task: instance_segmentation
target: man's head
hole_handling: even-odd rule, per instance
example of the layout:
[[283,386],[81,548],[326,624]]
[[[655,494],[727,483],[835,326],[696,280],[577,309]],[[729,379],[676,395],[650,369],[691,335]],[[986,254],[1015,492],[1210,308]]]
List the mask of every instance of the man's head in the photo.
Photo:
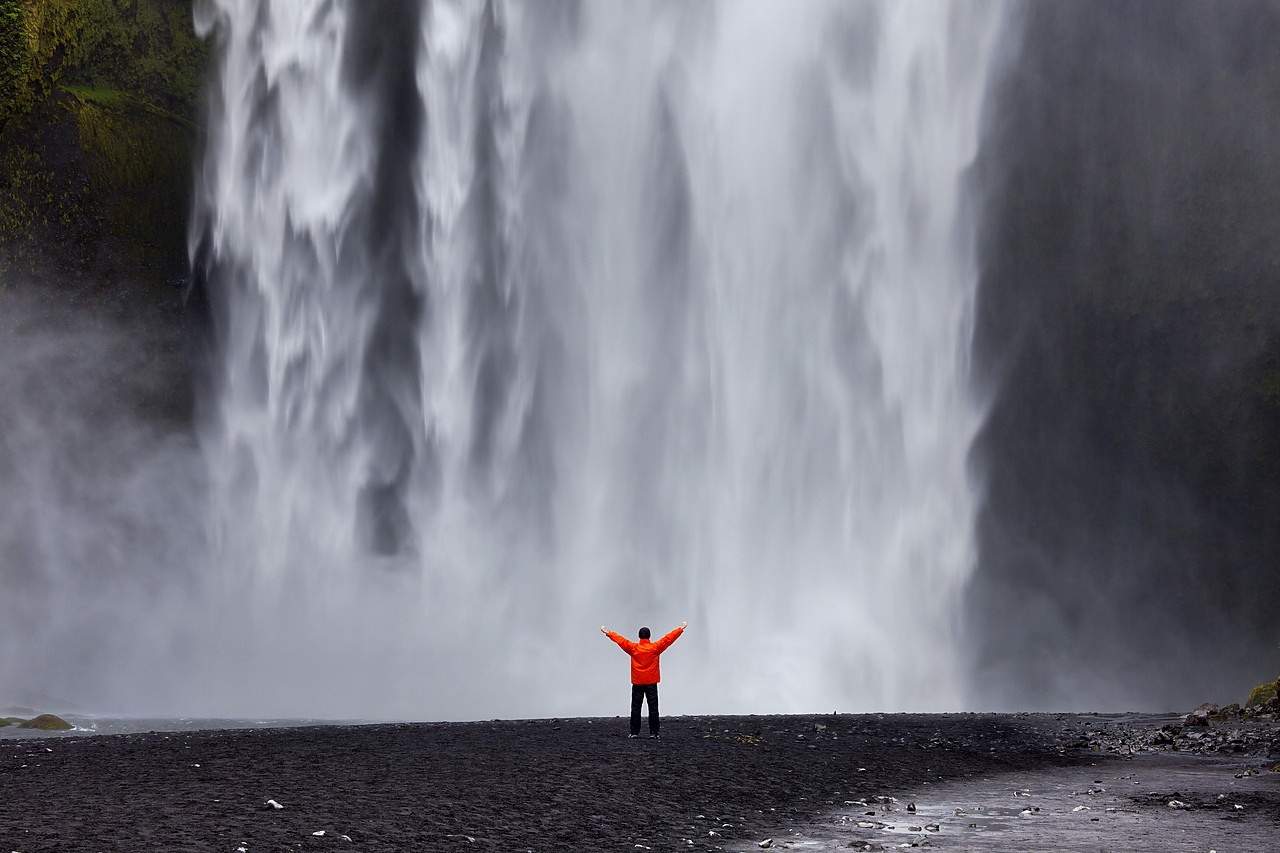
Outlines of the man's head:
[[651,635],[649,627],[642,627],[639,631],[639,639],[645,640],[649,639]]

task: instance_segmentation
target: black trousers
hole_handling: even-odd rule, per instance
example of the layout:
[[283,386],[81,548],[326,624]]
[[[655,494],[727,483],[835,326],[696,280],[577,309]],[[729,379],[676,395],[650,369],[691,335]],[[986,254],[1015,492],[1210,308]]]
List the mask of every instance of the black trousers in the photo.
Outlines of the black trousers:
[[659,725],[658,684],[645,685],[633,684],[630,725],[630,733],[634,736],[639,734],[641,718],[641,704],[646,698],[648,703],[648,722],[650,736],[657,736],[659,732]]

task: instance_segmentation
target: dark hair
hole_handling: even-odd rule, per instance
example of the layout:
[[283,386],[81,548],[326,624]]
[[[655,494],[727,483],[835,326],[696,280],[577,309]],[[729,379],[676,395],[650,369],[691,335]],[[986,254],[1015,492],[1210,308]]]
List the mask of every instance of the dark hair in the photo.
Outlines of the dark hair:
[[639,639],[649,639],[651,635],[649,627],[642,627],[639,631]]

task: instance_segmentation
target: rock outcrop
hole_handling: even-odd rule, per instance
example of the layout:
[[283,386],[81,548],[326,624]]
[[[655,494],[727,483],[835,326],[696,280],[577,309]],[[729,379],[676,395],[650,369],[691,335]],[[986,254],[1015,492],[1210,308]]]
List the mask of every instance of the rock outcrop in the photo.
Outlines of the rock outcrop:
[[65,720],[53,714],[42,714],[34,718],[18,723],[17,727],[21,729],[34,729],[46,731],[61,731],[74,729],[74,726]]
[[197,104],[209,49],[194,34],[191,3],[144,0],[126,4],[105,0],[0,0],[0,123],[0,274],[30,279],[51,277],[71,283],[109,287],[123,283],[157,283],[186,277],[186,232],[197,131]]

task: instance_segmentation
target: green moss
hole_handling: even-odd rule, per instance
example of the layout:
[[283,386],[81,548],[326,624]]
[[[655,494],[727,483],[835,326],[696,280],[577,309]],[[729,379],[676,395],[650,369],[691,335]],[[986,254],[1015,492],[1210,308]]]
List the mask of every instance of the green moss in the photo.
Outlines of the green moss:
[[7,112],[14,99],[16,90],[21,86],[25,78],[26,40],[25,14],[21,3],[16,0],[0,0],[0,126],[2,126]]
[[61,87],[63,91],[72,95],[83,104],[93,104],[98,106],[116,110],[140,111],[172,123],[183,130],[193,133],[198,131],[197,125],[187,118],[136,98],[128,93],[111,89],[69,85]]
[[50,173],[40,156],[20,144],[0,149],[0,179],[3,190],[0,194],[0,238],[14,238],[39,218],[38,208],[41,201],[47,197],[51,188]]
[[132,99],[126,94],[117,90],[84,86],[67,85],[61,88],[70,93],[83,102],[93,102],[107,107],[120,108],[132,104]]
[[103,283],[124,279],[164,281],[185,271],[187,217],[192,179],[192,153],[198,131],[194,118],[209,48],[194,35],[190,0],[0,0],[0,129],[0,274],[17,273],[37,276],[52,269]]
[[19,725],[25,722],[24,718],[14,717],[0,717],[0,727],[6,727],[14,725]]
[[97,98],[79,97],[76,112],[79,146],[87,157],[91,200],[106,212],[105,220],[112,237],[127,244],[135,256],[161,264],[169,247],[185,248],[185,226],[189,197],[192,140],[183,127],[159,113],[124,100],[112,102]]
[[24,729],[33,729],[49,731],[70,730],[74,728],[74,726],[56,715],[48,714],[42,714],[30,720],[18,723],[17,727]]
[[58,86],[76,85],[124,92],[137,100],[183,115],[191,114],[198,96],[208,49],[193,33],[191,3],[171,0],[0,0],[0,15],[6,6],[21,12],[21,35],[26,39],[23,59],[11,64],[11,73],[21,77],[27,90],[22,106],[28,106],[52,94]]
[[1277,682],[1270,682],[1258,686],[1253,689],[1245,705],[1246,708],[1262,704],[1277,696]]

